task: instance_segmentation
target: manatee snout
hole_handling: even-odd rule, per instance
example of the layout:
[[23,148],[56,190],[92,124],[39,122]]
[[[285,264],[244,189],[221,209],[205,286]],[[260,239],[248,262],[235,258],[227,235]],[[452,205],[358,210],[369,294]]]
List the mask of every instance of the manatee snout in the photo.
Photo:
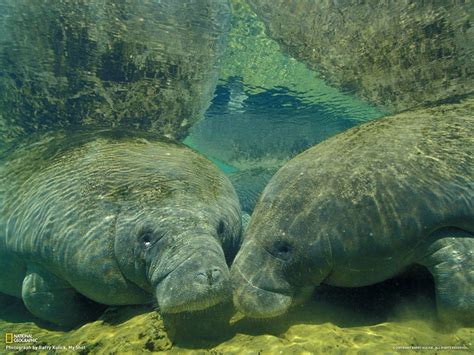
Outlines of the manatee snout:
[[285,313],[292,304],[294,292],[293,288],[286,280],[283,275],[283,268],[282,261],[268,253],[266,250],[253,241],[250,240],[245,243],[236,258],[232,266],[231,273],[231,277],[233,288],[233,301],[238,310],[250,317],[255,318],[265,318],[278,316]]
[[204,285],[212,286],[222,284],[220,283],[225,282],[226,278],[228,278],[228,275],[225,275],[226,271],[216,267],[212,267],[208,269],[202,269],[197,272],[196,277],[198,283]]
[[232,283],[236,286],[233,293],[233,302],[239,311],[252,318],[268,318],[278,316],[285,313],[291,305],[293,301],[292,292],[284,293],[264,289],[243,278],[241,272],[235,267],[233,267],[232,276]]
[[221,247],[210,235],[209,237],[201,237],[194,241],[193,245],[173,251],[162,257],[155,265],[150,282],[155,291],[157,302],[162,313],[174,313],[198,311],[215,305],[231,298],[231,285],[229,269],[225,261],[225,257]]

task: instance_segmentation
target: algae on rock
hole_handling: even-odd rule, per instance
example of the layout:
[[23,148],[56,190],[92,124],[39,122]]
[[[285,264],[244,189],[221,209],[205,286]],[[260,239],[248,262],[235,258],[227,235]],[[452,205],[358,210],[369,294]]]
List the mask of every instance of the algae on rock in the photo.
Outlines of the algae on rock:
[[[473,349],[474,330],[470,328],[461,328],[449,331],[438,328],[433,318],[435,307],[428,281],[400,281],[390,281],[382,286],[374,286],[350,291],[346,289],[327,289],[306,304],[294,308],[290,314],[270,321],[249,320],[236,314],[224,330],[230,333],[217,343],[212,340],[195,339],[195,343],[173,343],[160,315],[147,307],[110,307],[99,320],[68,332],[45,328],[28,314],[17,301],[17,305],[11,305],[0,310],[0,334],[10,332],[31,335],[39,341],[33,344],[11,344],[15,345],[58,346],[73,347],[78,354],[92,353],[97,354],[124,353],[231,354],[254,353],[269,354],[281,353],[288,354],[324,354],[336,352],[397,353],[404,350],[421,351],[464,351]],[[0,341],[0,351],[6,350],[3,337]],[[64,350],[57,353],[66,353],[72,350]]]
[[[26,351],[38,353],[68,353],[75,352],[79,354],[97,353],[104,354],[129,352],[134,353],[166,351],[171,349],[172,344],[164,328],[160,315],[154,311],[150,312],[149,307],[139,306],[133,306],[107,309],[100,319],[94,322],[86,324],[79,328],[67,332],[56,328],[48,328],[38,319],[31,317],[18,301],[4,308],[0,314],[0,333],[31,334],[36,342],[4,344],[0,341],[2,351],[16,353],[23,347],[31,347]],[[52,349],[47,347],[56,347]]]

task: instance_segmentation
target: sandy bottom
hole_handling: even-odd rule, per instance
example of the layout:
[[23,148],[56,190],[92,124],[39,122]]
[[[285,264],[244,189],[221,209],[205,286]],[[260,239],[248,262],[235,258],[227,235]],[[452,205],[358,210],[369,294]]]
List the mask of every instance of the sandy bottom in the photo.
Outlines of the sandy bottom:
[[[382,353],[386,354],[415,352],[443,354],[472,353],[474,349],[474,328],[453,328],[437,322],[432,285],[426,282],[401,280],[359,289],[322,288],[307,304],[295,307],[285,316],[268,320],[253,320],[236,313],[228,305],[198,314],[164,319],[157,312],[145,307],[111,307],[96,321],[70,331],[55,329],[31,317],[19,302],[11,300],[1,300],[3,306],[0,312],[0,353],[22,350],[40,352],[68,352],[102,354],[130,352],[139,353],[148,352],[220,354],[275,354]],[[4,333],[30,334],[37,342],[5,344]]]

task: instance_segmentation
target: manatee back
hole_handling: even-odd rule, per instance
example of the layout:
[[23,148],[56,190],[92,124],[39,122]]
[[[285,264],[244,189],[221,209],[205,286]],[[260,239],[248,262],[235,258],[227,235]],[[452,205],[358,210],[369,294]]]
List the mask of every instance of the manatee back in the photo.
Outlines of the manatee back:
[[308,245],[319,238],[330,238],[334,259],[351,260],[350,256],[361,255],[367,264],[395,255],[406,258],[421,238],[426,237],[435,229],[445,226],[455,226],[473,231],[474,225],[474,120],[472,116],[474,100],[468,99],[458,104],[447,105],[404,113],[353,128],[321,143],[299,155],[286,164],[272,179],[262,194],[249,227],[249,234],[265,233],[268,225],[275,225],[273,232],[285,231],[296,238],[303,239],[302,244]]
[[474,46],[472,22],[474,11],[474,4],[470,2],[423,1],[415,2],[405,0],[376,2],[353,0],[322,1],[302,0],[291,2],[284,0],[249,0],[250,5],[265,23],[268,34],[279,43],[281,47],[295,58],[321,73],[334,86],[360,97],[392,114],[428,104],[440,103],[474,93],[474,77],[471,69],[474,64]]

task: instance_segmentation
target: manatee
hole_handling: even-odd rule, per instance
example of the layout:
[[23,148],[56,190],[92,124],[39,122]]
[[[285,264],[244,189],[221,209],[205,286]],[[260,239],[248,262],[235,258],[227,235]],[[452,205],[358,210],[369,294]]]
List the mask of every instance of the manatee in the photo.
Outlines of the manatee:
[[433,275],[439,318],[450,322],[472,324],[474,320],[474,122],[473,114],[474,99],[470,98],[457,103],[403,113],[358,126],[335,136],[309,149],[291,160],[275,174],[262,193],[243,238],[243,245],[236,257],[231,270],[234,288],[233,299],[237,308],[250,317],[271,317],[285,313],[297,295],[308,288],[324,285],[344,287],[359,287],[378,283],[395,276],[417,264],[425,268]]
[[94,318],[91,304],[122,305],[156,303],[162,313],[188,312],[205,309],[231,297],[230,275],[228,265],[236,254],[240,241],[241,222],[238,198],[229,180],[211,162],[183,145],[155,135],[130,131],[115,131],[106,129],[95,131],[79,130],[75,132],[60,131],[55,133],[39,134],[3,153],[0,166],[0,293],[21,298],[30,312],[41,319],[64,326],[71,327]]

